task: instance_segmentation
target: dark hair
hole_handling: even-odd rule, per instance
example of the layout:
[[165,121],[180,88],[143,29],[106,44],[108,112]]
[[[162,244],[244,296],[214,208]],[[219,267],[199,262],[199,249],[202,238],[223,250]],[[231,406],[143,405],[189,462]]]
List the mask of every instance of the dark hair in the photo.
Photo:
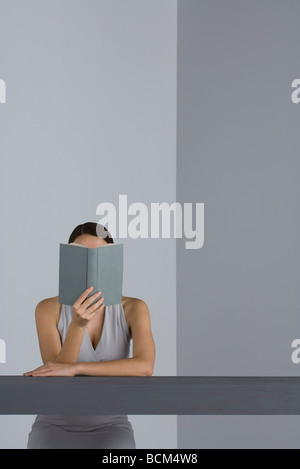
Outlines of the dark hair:
[[103,239],[108,243],[112,244],[114,243],[113,239],[110,234],[106,227],[98,223],[92,222],[87,222],[77,226],[70,235],[68,243],[70,244],[70,243],[74,242],[77,237],[84,234],[88,234],[100,238],[98,234],[99,233],[103,233],[107,235],[105,237],[101,236],[102,240]]

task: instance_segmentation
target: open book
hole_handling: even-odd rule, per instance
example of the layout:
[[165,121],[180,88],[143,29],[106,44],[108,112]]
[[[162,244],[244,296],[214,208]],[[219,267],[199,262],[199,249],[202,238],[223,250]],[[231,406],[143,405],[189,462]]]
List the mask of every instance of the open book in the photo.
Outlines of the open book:
[[118,304],[122,302],[123,268],[123,244],[108,244],[95,248],[91,248],[75,243],[69,244],[60,244],[59,261],[59,304],[73,305],[78,298],[89,286],[95,287],[89,296],[100,290],[101,295],[104,299],[103,304],[107,305]]

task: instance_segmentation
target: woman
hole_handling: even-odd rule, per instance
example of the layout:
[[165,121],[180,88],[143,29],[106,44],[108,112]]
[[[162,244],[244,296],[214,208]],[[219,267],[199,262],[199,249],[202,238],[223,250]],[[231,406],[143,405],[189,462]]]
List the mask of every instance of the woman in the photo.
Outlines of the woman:
[[[151,330],[149,310],[145,302],[141,299],[122,296],[122,303],[105,307],[105,298],[101,297],[101,292],[95,292],[87,299],[88,295],[94,290],[92,286],[81,294],[73,306],[60,305],[57,296],[43,300],[37,305],[35,315],[41,355],[44,365],[32,371],[24,373],[25,376],[74,376],[78,375],[101,376],[152,376],[155,358],[155,346]],[[101,415],[84,416],[52,415],[38,415],[34,423],[28,441],[27,449],[50,448],[135,448],[134,432],[126,415],[115,415],[111,416]],[[106,228],[96,223],[89,222],[76,227],[70,236],[69,243],[74,243],[93,248],[114,242]],[[107,235],[100,238],[97,233],[98,226]],[[132,357],[129,357],[129,350],[132,338]],[[96,298],[98,302],[90,306]]]

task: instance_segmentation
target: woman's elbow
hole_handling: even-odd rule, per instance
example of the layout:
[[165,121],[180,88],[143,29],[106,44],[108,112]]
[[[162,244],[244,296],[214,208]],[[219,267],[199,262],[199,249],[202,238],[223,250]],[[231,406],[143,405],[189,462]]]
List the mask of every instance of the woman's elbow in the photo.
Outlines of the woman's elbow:
[[142,374],[142,376],[152,376],[153,374],[153,365],[151,363],[147,362],[146,362],[142,364],[144,365],[143,366],[141,370]]

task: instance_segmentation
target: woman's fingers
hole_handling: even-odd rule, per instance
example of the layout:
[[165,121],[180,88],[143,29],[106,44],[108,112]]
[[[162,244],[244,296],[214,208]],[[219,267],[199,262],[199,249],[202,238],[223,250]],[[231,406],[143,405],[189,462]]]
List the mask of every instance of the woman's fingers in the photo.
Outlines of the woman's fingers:
[[103,310],[102,304],[104,299],[101,295],[101,291],[96,292],[88,298],[85,298],[89,291],[91,291],[93,287],[88,288],[78,299],[73,305],[73,319],[78,326],[82,328],[86,326],[96,313],[101,309]]
[[85,317],[88,318],[96,312],[105,307],[104,303],[103,305],[104,299],[104,297],[101,297],[91,306],[86,310]]
[[38,377],[53,376],[75,376],[76,372],[74,368],[74,364],[66,364],[49,362],[39,367],[34,370],[33,371],[24,373],[24,376],[34,376]]
[[35,369],[31,371],[24,373],[24,375],[30,375],[35,372],[41,371],[44,367],[46,365],[42,365],[42,366]]
[[90,305],[101,296],[101,291],[95,292],[92,296],[85,300],[81,307],[88,308],[89,308]]
[[[85,291],[73,305],[74,308],[78,310],[81,310],[86,309],[101,295],[101,291],[98,291],[94,293],[94,294],[87,298],[87,297],[84,296],[86,295]],[[83,301],[81,300],[85,297],[85,298]]]
[[91,296],[88,299],[89,294],[93,291],[94,287],[90,287],[86,289],[75,302],[73,305],[74,307],[78,309],[81,306],[88,305],[92,303],[101,293],[102,292],[96,292]]
[[87,288],[79,297],[75,302],[73,306],[77,308],[84,302],[90,293],[91,293],[94,288],[92,285],[91,287]]
[[48,364],[47,363],[31,371],[24,373],[24,376],[30,376],[36,374],[42,374],[46,372],[49,368]]

